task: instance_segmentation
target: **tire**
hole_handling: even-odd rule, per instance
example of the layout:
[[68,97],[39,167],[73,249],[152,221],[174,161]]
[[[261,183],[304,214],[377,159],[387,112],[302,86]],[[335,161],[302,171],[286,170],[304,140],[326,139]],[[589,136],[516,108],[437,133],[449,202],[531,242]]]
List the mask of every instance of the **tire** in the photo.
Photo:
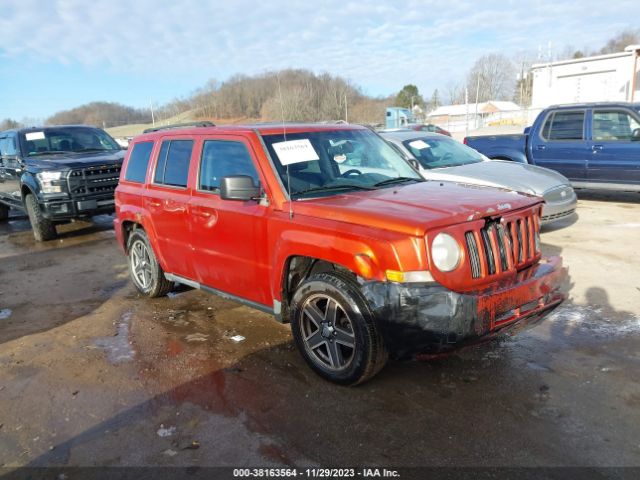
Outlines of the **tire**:
[[0,205],[0,221],[3,221],[8,220],[9,216],[9,208],[7,205],[1,204]]
[[313,275],[302,283],[293,296],[291,307],[291,324],[294,340],[298,349],[309,366],[319,375],[329,381],[344,385],[355,385],[366,381],[379,372],[385,365],[388,357],[383,341],[375,327],[372,314],[356,283],[348,276],[338,272],[327,272]]
[[130,274],[135,287],[142,294],[148,297],[158,297],[163,296],[173,289],[174,284],[165,278],[163,270],[159,264],[144,230],[138,229],[132,232],[127,242],[128,261]]
[[57,234],[55,226],[49,219],[44,218],[36,199],[33,194],[27,194],[24,200],[29,219],[31,224],[35,240],[39,242],[44,241],[52,240],[56,238]]

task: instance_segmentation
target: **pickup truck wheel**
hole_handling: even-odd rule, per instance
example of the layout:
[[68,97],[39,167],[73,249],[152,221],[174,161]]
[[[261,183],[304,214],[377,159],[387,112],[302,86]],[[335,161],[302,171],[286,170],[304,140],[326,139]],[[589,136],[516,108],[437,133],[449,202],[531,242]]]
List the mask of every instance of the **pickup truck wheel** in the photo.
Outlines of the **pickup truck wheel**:
[[39,206],[35,197],[32,193],[25,196],[25,205],[36,242],[45,241],[55,239],[57,236],[56,228],[54,224],[43,216]]
[[314,371],[327,380],[344,385],[353,385],[361,383],[374,376],[386,363],[388,356],[381,337],[376,330],[370,310],[356,283],[347,276],[336,272],[315,274],[301,284],[293,296],[291,310],[291,319],[292,331],[295,342],[304,359]]
[[164,272],[159,264],[148,239],[147,235],[141,230],[135,230],[130,236],[127,243],[128,259],[130,275],[137,290],[144,295],[150,297],[158,297],[166,295],[174,287],[173,282],[168,281],[164,276]]
[[9,207],[3,204],[0,204],[0,221],[3,221],[8,219],[9,215]]

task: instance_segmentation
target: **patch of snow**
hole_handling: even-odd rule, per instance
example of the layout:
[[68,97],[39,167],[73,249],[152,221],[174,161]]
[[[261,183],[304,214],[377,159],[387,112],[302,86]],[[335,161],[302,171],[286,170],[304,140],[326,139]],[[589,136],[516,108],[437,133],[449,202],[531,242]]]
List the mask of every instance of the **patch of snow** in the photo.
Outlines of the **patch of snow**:
[[171,426],[167,428],[166,429],[162,423],[157,431],[157,435],[164,438],[164,437],[168,437],[173,435],[176,431],[176,427],[175,426]]
[[106,351],[109,361],[114,364],[123,362],[132,361],[135,353],[129,341],[129,330],[132,312],[128,311],[121,316],[121,320],[117,324],[117,331],[116,336],[99,338],[95,342],[96,346]]
[[563,324],[568,327],[588,331],[598,335],[610,336],[617,335],[621,335],[640,334],[640,318],[631,314],[621,314],[609,315],[605,308],[588,305],[584,306],[578,305],[567,304],[561,306],[548,317],[545,321],[559,324]]

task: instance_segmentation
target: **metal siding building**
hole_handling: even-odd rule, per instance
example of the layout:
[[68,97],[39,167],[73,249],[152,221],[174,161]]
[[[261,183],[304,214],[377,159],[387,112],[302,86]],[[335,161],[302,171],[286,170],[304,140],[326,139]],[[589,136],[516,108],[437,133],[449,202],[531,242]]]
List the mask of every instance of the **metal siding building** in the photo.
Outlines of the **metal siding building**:
[[[638,69],[640,63],[637,59],[638,50],[640,46],[627,47],[630,51],[618,53],[533,65],[531,72],[533,76],[532,103],[532,108],[543,108],[555,104],[581,103],[599,101],[632,101],[632,96],[635,101],[640,100],[640,82]],[[635,95],[631,94],[635,76]]]

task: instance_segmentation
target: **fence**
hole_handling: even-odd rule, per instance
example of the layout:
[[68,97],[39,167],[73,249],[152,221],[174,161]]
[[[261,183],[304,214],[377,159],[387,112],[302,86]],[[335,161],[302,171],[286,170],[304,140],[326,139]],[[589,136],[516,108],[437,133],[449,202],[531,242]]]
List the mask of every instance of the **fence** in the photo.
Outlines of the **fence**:
[[491,127],[519,126],[524,127],[530,125],[535,119],[542,109],[525,109],[510,111],[502,111],[487,113],[480,113],[476,114],[473,110],[473,105],[469,105],[470,110],[468,114],[431,117],[426,118],[427,123],[432,123],[453,133],[470,133],[476,130]]

